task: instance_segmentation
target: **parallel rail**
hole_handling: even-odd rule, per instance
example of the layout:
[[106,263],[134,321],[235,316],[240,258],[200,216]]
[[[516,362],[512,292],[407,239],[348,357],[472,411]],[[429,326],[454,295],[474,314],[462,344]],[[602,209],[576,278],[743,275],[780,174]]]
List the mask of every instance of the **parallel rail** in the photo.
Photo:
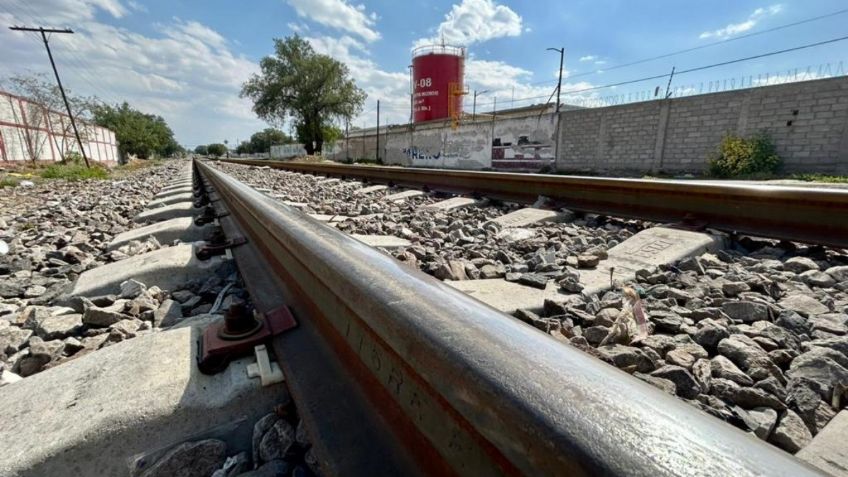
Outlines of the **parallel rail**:
[[574,210],[661,222],[685,222],[727,231],[846,248],[848,244],[848,191],[843,190],[743,184],[694,183],[690,181],[646,180],[432,169],[270,161],[227,160],[234,163],[254,165],[294,171],[461,193],[469,193],[492,198],[527,203],[534,203],[541,195]]
[[216,207],[229,213],[220,220],[226,233],[246,236],[247,243],[232,250],[256,306],[265,312],[284,303],[293,309],[300,326],[279,337],[274,346],[324,472],[329,475],[734,475],[804,476],[821,474],[791,456],[663,392],[550,337],[458,291],[284,205],[200,161],[195,163]]

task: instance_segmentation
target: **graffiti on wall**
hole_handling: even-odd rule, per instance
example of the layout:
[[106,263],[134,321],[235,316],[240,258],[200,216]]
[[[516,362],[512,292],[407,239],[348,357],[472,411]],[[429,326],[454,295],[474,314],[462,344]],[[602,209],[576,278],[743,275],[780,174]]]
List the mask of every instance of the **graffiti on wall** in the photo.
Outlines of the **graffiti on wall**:
[[427,152],[420,151],[417,147],[413,147],[409,148],[403,148],[403,152],[409,159],[418,160],[438,160],[442,158],[442,152],[440,151],[435,154],[431,154]]

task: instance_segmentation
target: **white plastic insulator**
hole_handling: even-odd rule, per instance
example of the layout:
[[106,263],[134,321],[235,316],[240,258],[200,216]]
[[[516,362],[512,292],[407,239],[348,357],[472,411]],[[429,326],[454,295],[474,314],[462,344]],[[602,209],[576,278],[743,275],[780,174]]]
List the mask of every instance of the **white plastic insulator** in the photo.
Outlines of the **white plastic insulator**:
[[269,386],[284,381],[282,372],[277,363],[271,362],[265,344],[255,346],[256,363],[247,365],[247,373],[250,378],[260,377],[261,386]]

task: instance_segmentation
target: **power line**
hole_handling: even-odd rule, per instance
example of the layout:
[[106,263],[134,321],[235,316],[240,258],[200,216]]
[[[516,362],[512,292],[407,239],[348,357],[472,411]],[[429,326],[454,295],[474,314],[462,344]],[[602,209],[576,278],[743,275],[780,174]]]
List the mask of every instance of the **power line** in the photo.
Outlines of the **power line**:
[[[838,42],[848,39],[848,35],[836,38],[799,46],[732,60],[676,71],[674,75],[679,75],[704,70],[771,56],[815,47]],[[650,80],[666,78],[671,75],[666,73],[636,79],[587,88],[563,91],[568,94],[580,93],[641,82]],[[533,99],[537,99],[546,96],[536,96],[538,97],[520,98],[515,100],[518,101]],[[494,103],[484,103],[485,105]]]
[[[843,9],[834,12],[778,26],[768,29],[750,33],[702,45],[663,54],[656,56],[638,60],[631,62],[612,66],[599,70],[573,74],[568,75],[569,79],[597,74],[600,70],[604,72],[627,67],[695,51],[744,39],[769,33],[839,15],[848,13],[848,9]],[[549,83],[553,81],[549,80],[543,83]]]
[[[814,43],[752,56],[688,69],[675,72],[675,75],[679,75],[718,67],[780,54],[814,47],[846,40],[848,36],[841,37]],[[638,79],[584,89],[567,91],[570,93],[578,93],[618,86],[644,81],[669,77],[671,74],[662,74]]]

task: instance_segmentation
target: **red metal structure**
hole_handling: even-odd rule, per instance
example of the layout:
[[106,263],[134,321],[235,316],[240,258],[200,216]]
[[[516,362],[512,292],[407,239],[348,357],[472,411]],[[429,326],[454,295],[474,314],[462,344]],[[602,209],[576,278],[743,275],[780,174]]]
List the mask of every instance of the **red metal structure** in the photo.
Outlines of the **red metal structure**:
[[458,119],[462,110],[462,103],[465,48],[443,45],[432,45],[416,48],[413,52],[413,114],[414,122],[418,122],[451,118]]

